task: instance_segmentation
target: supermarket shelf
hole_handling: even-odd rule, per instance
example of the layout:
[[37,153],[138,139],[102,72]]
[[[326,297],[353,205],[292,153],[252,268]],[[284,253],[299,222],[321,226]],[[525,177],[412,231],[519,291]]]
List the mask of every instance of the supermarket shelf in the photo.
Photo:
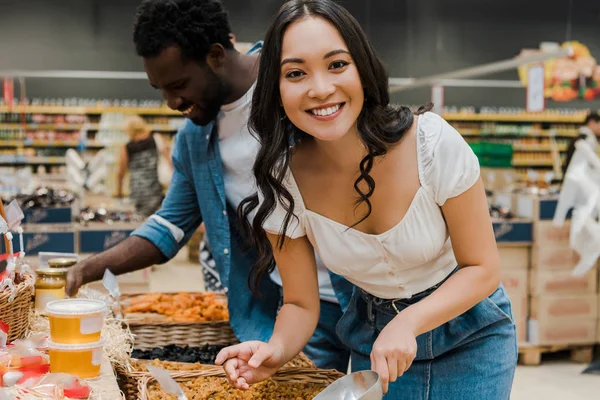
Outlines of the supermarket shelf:
[[[0,147],[19,148],[37,147],[44,148],[59,147],[57,148],[72,147],[78,147],[80,144],[80,142],[75,140],[71,141],[60,140],[50,141],[30,141],[26,140],[22,141],[9,140],[9,141],[0,140]],[[86,148],[102,148],[106,147],[105,144],[99,142],[93,141],[88,141],[84,144]]]
[[27,129],[50,130],[80,130],[83,125],[81,124],[40,124],[30,123],[26,124],[10,123],[0,123],[0,129]]
[[[520,151],[527,152],[531,151],[534,152],[538,151],[543,152],[551,151],[551,146],[547,144],[546,145],[532,144],[513,144],[513,151]],[[557,149],[562,152],[566,151],[569,146],[565,144],[559,145],[561,144],[557,145]]]
[[[179,128],[166,124],[154,124],[149,126],[152,131],[172,132],[176,132]],[[100,124],[88,124],[88,130],[92,131],[96,131],[101,129],[112,130],[124,130],[124,126],[120,125],[108,126],[100,126]]]
[[[124,130],[124,126],[120,125],[110,126],[104,126],[101,128],[100,124],[31,124],[33,123],[25,124],[20,124],[13,123],[9,124],[0,124],[0,129],[11,129],[16,130],[20,129],[31,130],[80,130],[84,128],[91,131],[96,131],[101,129],[120,130]],[[177,131],[177,128],[167,124],[156,124],[150,125],[150,129],[154,131]]]
[[529,115],[525,114],[485,114],[463,113],[444,113],[443,118],[449,121],[470,121],[503,122],[521,122],[544,123],[583,123],[585,119],[585,114],[577,115],[554,115],[542,114],[538,115],[534,114]]
[[475,129],[457,129],[461,134],[466,137],[480,137],[484,138],[497,137],[552,137],[550,136],[559,137],[572,138],[579,135],[579,131],[571,132],[557,132],[551,136],[551,131],[547,130],[546,131],[530,132],[503,132],[483,131]]
[[41,157],[29,156],[31,157],[24,156],[0,155],[0,164],[3,165],[65,165],[65,157]]
[[549,160],[545,161],[523,160],[513,160],[512,162],[512,166],[516,168],[519,167],[546,167],[551,168],[553,167],[553,163]]
[[0,106],[0,113],[14,113],[51,114],[91,114],[114,113],[152,115],[168,115],[181,116],[180,112],[172,110],[166,107],[155,108],[145,107],[87,107],[43,106],[14,106],[11,111],[7,106]]

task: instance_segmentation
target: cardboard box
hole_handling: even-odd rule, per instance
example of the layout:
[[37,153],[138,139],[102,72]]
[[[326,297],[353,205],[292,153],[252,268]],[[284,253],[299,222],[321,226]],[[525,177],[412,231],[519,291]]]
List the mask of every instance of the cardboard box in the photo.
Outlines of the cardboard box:
[[500,258],[500,266],[502,270],[529,269],[531,261],[530,259],[531,255],[530,246],[516,246],[504,245],[500,244],[498,247]]
[[547,320],[556,320],[580,318],[590,320],[595,322],[598,318],[598,294],[591,295],[545,296],[532,296],[530,304],[530,319],[544,322]]
[[517,338],[517,342],[519,345],[527,343],[527,326],[528,326],[527,322],[528,322],[527,318],[523,318],[519,319],[515,319],[516,330]]
[[553,345],[592,344],[596,342],[597,338],[597,320],[586,318],[561,318],[559,319],[550,319],[543,321],[532,319],[528,321],[527,333],[528,337],[528,342],[533,345]]
[[511,302],[511,308],[514,320],[517,321],[528,318],[529,310],[529,297],[527,292],[507,292],[508,295]]
[[573,276],[570,270],[558,270],[552,271],[540,269],[534,269],[530,271],[529,286],[529,291],[532,296],[548,295],[593,294],[597,293],[598,281],[598,270],[595,268],[583,276]]
[[538,246],[537,244],[532,247],[532,253],[531,264],[533,269],[554,270],[565,270],[572,271],[577,264],[579,257],[568,245]]
[[504,285],[505,289],[510,293],[522,293],[526,295],[528,290],[528,270],[501,270],[501,280]]
[[600,319],[598,320],[597,333],[597,343],[599,343],[600,345]]
[[570,228],[570,221],[566,221],[562,227],[556,227],[551,220],[545,220],[541,221],[537,221],[534,225],[534,243],[541,248],[550,248],[556,246],[569,246]]

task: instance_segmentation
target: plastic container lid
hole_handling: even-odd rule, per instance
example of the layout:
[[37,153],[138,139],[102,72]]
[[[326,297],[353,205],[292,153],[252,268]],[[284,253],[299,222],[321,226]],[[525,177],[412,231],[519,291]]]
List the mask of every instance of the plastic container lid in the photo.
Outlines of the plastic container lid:
[[35,271],[38,275],[51,276],[63,276],[67,274],[68,270],[69,269],[63,268],[40,268]]
[[67,268],[72,266],[76,264],[77,260],[73,258],[68,258],[64,257],[62,258],[55,258],[48,260],[48,266],[51,268]]
[[106,341],[103,337],[101,340],[94,342],[90,343],[78,344],[61,344],[53,342],[50,340],[48,340],[48,348],[52,350],[75,351],[89,350],[98,348],[103,347]]
[[51,315],[61,315],[65,316],[82,315],[92,314],[104,312],[108,309],[104,301],[87,299],[65,299],[63,300],[57,300],[47,303],[46,308],[46,312]]

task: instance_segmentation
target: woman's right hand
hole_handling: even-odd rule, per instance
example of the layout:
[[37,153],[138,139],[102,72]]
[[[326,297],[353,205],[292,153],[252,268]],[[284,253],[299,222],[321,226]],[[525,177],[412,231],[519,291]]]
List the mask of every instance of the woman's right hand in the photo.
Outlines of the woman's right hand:
[[231,384],[238,389],[249,389],[249,385],[269,378],[282,366],[283,350],[275,345],[258,341],[249,341],[222,349],[217,356],[215,362],[216,365],[223,365],[226,375]]

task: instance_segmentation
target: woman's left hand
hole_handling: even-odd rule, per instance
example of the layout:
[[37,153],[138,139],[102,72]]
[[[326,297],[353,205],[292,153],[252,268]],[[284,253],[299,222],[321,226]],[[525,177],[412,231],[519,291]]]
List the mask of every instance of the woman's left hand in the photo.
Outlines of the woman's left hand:
[[408,370],[416,356],[417,350],[417,346],[415,330],[410,323],[398,315],[382,330],[374,344],[370,357],[371,359],[371,369],[378,373],[381,379],[383,385],[384,393],[388,391],[388,386],[390,382],[394,382]]

